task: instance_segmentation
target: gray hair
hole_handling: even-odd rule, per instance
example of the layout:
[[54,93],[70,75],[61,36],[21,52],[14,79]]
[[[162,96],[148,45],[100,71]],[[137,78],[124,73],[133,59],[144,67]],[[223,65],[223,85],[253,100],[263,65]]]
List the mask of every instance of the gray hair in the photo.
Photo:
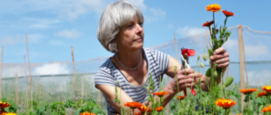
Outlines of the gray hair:
[[116,53],[117,51],[116,37],[118,34],[122,26],[126,24],[131,21],[131,19],[135,16],[137,16],[139,20],[141,20],[143,24],[144,18],[142,12],[135,6],[125,1],[123,1],[121,0],[108,5],[103,12],[99,23],[97,35],[100,42],[104,47],[107,50],[111,52]]

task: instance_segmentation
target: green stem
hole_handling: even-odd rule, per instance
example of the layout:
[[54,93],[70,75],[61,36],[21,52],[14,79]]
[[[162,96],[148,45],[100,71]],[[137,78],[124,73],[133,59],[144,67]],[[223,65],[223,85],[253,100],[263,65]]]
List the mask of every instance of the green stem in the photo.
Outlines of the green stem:
[[[213,11],[213,17],[214,25],[214,29],[215,31],[215,13]],[[212,32],[214,33],[216,32]]]

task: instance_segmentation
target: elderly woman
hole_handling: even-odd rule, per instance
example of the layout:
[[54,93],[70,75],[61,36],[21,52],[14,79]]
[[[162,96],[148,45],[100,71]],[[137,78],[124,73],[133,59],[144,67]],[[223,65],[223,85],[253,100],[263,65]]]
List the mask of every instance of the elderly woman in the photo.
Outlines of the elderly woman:
[[[149,75],[152,75],[152,79],[155,83],[155,91],[159,91],[159,80],[165,73],[172,78],[174,78],[174,68],[177,67],[177,81],[174,79],[161,90],[168,92],[168,94],[164,96],[162,106],[166,106],[167,104],[178,92],[183,90],[187,87],[194,87],[194,83],[201,79],[202,81],[201,85],[204,91],[208,91],[206,82],[207,78],[202,74],[196,72],[192,69],[181,70],[181,64],[174,58],[164,53],[157,50],[147,48],[143,48],[144,34],[144,30],[143,26],[144,18],[141,11],[135,6],[125,1],[117,1],[107,6],[103,12],[100,21],[97,34],[99,40],[106,50],[107,50],[115,54],[107,60],[99,69],[95,77],[95,87],[102,92],[107,104],[108,114],[120,114],[120,106],[114,102],[115,92],[115,86],[118,81],[122,87],[117,90],[121,92],[121,104],[125,109],[130,110],[123,103],[135,101],[143,103],[147,102],[148,96],[146,86],[148,86]],[[226,68],[229,63],[229,56],[225,49],[219,47],[210,58],[212,61],[217,63],[219,68]],[[179,85],[179,91],[177,91],[177,82]]]

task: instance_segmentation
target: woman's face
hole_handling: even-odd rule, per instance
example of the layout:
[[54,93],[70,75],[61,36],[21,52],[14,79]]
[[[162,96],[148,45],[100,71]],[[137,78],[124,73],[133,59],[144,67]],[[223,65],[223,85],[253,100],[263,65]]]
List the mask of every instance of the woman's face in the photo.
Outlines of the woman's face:
[[144,35],[143,22],[140,21],[137,16],[134,16],[129,23],[126,24],[122,27],[117,36],[116,42],[117,44],[118,50],[122,49],[133,50],[137,50],[142,48],[143,47]]

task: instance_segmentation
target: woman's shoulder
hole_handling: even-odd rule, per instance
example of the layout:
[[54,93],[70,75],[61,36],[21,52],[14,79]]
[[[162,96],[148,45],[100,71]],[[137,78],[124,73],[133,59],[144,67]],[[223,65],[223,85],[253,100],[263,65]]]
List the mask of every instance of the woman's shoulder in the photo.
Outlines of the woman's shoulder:
[[111,60],[110,59],[111,57],[107,59],[99,68],[97,73],[103,72],[104,73],[109,73],[113,70],[111,69],[114,69],[114,66]]

